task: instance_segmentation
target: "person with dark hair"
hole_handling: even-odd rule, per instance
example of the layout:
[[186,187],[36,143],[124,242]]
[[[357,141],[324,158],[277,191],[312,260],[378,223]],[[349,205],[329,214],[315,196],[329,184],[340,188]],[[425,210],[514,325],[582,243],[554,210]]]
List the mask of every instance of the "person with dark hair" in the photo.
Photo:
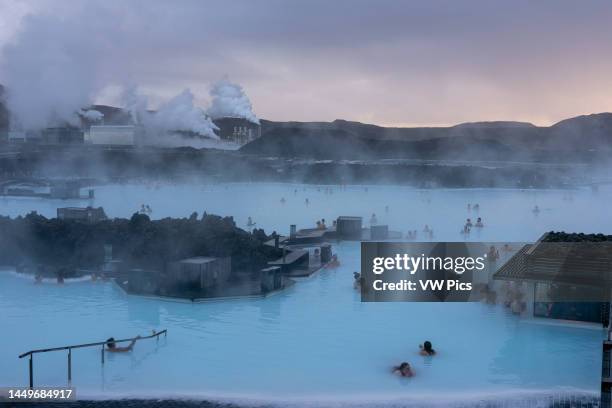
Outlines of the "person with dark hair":
[[115,339],[112,337],[108,338],[106,342],[107,347],[106,351],[111,352],[128,352],[132,350],[135,343],[140,337],[141,336],[137,336],[136,338],[132,340],[128,346],[122,347],[118,347],[115,342]]
[[398,366],[393,367],[392,372],[393,373],[398,373],[400,376],[405,377],[410,377],[414,376],[414,373],[411,368],[410,364],[406,362],[403,362]]
[[361,284],[362,278],[360,273],[358,272],[353,272],[354,280],[354,287],[355,289],[359,289],[361,288]]
[[419,354],[426,356],[432,356],[436,354],[436,351],[432,348],[432,344],[430,341],[426,341],[422,344],[424,345],[419,345],[420,350]]

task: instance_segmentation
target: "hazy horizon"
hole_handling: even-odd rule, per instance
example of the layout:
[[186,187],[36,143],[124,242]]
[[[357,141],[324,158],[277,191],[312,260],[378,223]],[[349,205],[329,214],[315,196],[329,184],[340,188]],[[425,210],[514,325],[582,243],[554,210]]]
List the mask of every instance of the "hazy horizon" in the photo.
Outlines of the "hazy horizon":
[[522,0],[510,3],[473,0],[458,2],[446,0],[433,1],[333,2],[235,1],[231,2],[183,0],[173,3],[159,1],[57,2],[46,0],[10,0],[0,3],[0,83],[27,93],[31,87],[50,93],[33,99],[49,104],[99,103],[125,107],[125,89],[136,88],[147,97],[147,107],[156,108],[188,88],[196,106],[205,108],[211,104],[210,89],[223,77],[243,87],[257,117],[280,121],[331,121],[341,119],[394,127],[450,126],[466,122],[495,121],[521,121],[544,127],[567,118],[587,114],[612,111],[612,52],[612,3],[598,0],[577,3],[569,0],[532,2]]

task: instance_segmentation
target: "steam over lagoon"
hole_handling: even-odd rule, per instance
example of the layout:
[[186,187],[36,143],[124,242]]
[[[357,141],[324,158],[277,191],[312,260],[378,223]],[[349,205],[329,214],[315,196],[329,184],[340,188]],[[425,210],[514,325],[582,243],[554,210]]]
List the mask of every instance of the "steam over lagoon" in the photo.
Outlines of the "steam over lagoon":
[[612,100],[610,96],[612,2],[447,0],[321,1],[102,1],[0,0],[0,406],[37,392],[74,388],[77,401],[66,402],[66,408],[271,407],[612,407]]
[[[343,242],[334,246],[342,265],[336,269],[324,269],[283,292],[267,298],[197,303],[179,303],[127,295],[112,283],[82,280],[34,285],[31,278],[4,269],[0,274],[0,325],[19,335],[5,338],[0,357],[5,364],[0,373],[0,384],[26,384],[27,364],[15,357],[30,348],[94,341],[118,333],[128,335],[145,334],[154,329],[168,328],[168,338],[157,343],[140,342],[129,356],[114,356],[101,368],[98,350],[73,351],[73,383],[82,398],[156,397],[177,396],[211,400],[258,401],[371,401],[420,406],[434,400],[458,403],[529,398],[544,401],[552,395],[596,396],[599,388],[601,341],[605,334],[601,327],[520,319],[501,306],[480,304],[406,303],[376,304],[361,303],[352,285],[352,273],[360,269],[359,243]],[[268,232],[286,233],[290,223],[309,228],[318,219],[350,214],[368,217],[373,213],[397,230],[422,230],[425,223],[433,229],[435,241],[463,241],[460,229],[466,217],[475,217],[466,208],[467,203],[478,203],[486,226],[468,240],[505,242],[537,240],[542,231],[563,230],[593,232],[612,230],[612,219],[606,216],[612,197],[612,189],[590,190],[421,190],[397,186],[317,186],[281,184],[192,184],[174,185],[150,183],[100,186],[91,206],[103,206],[109,217],[128,217],[144,203],[152,208],[151,218],[184,217],[195,211],[233,216],[238,226],[245,228],[249,216]],[[57,205],[71,205],[64,201],[2,198],[0,212],[14,217],[34,210],[53,218]],[[36,358],[36,383],[61,386],[66,380],[56,371],[66,363],[63,355],[46,354]],[[389,367],[399,360],[410,360],[417,375],[408,382],[389,375]],[[433,360],[418,356],[417,344],[429,338],[441,352]],[[536,215],[531,211],[535,204],[543,210]]]

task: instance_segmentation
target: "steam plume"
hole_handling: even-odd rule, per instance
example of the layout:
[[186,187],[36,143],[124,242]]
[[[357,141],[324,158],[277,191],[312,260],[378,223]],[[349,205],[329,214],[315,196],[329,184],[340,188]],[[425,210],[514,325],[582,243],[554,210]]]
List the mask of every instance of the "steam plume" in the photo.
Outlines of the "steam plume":
[[[141,38],[149,35],[148,24],[135,24],[131,20],[127,23],[131,15],[122,8],[101,2],[87,2],[69,6],[59,3],[57,13],[50,12],[32,15],[24,18],[20,30],[11,42],[2,48],[0,58],[0,83],[6,85],[6,100],[11,116],[11,126],[27,129],[36,129],[68,123],[78,126],[81,122],[79,116],[95,121],[102,118],[101,113],[82,109],[95,103],[97,97],[103,90],[113,86],[123,88],[141,74],[139,65],[133,63],[133,52]],[[186,90],[161,105],[154,116],[147,112],[148,99],[133,92],[124,100],[136,122],[159,134],[169,131],[180,131],[191,132],[209,138],[217,138],[213,131],[216,127],[207,116],[206,112],[194,105],[194,95]],[[240,86],[224,81],[213,88],[214,101],[211,111],[222,115],[241,116],[253,121],[258,121],[251,111],[251,104]],[[168,37],[170,42],[176,40],[161,27],[155,34],[159,41]]]
[[194,105],[194,96],[190,90],[186,89],[168,101],[164,103],[154,112],[147,111],[147,98],[139,94],[135,88],[130,88],[125,95],[127,109],[129,109],[134,122],[145,126],[148,134],[159,135],[165,133],[178,131],[191,132],[208,138],[219,139],[213,131],[218,129],[201,108]]
[[81,116],[89,121],[93,122],[97,122],[102,120],[104,116],[104,114],[96,110],[92,109],[87,110],[81,109],[80,114]]
[[207,112],[213,119],[224,117],[237,117],[246,119],[254,123],[259,124],[259,120],[253,112],[252,105],[249,99],[241,86],[224,79],[216,83],[212,88],[210,92],[212,99],[211,105]]

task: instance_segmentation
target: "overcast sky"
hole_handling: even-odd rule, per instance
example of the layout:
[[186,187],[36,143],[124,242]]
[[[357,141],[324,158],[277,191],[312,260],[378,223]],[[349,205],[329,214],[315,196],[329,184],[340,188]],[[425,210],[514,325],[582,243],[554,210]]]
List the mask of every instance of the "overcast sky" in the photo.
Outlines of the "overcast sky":
[[19,72],[24,75],[54,78],[57,73],[45,74],[45,67],[70,74],[68,87],[78,87],[79,81],[89,81],[83,92],[95,102],[118,103],[121,89],[128,84],[135,85],[147,93],[153,106],[189,87],[200,105],[207,106],[210,85],[224,77],[242,85],[259,118],[302,121],[344,119],[387,125],[443,125],[482,120],[520,120],[546,125],[570,116],[612,110],[612,1],[521,0],[503,1],[481,0],[366,1],[358,0],[263,1],[235,0],[36,1],[0,0],[0,82],[9,85],[15,74],[10,58],[20,59]]

